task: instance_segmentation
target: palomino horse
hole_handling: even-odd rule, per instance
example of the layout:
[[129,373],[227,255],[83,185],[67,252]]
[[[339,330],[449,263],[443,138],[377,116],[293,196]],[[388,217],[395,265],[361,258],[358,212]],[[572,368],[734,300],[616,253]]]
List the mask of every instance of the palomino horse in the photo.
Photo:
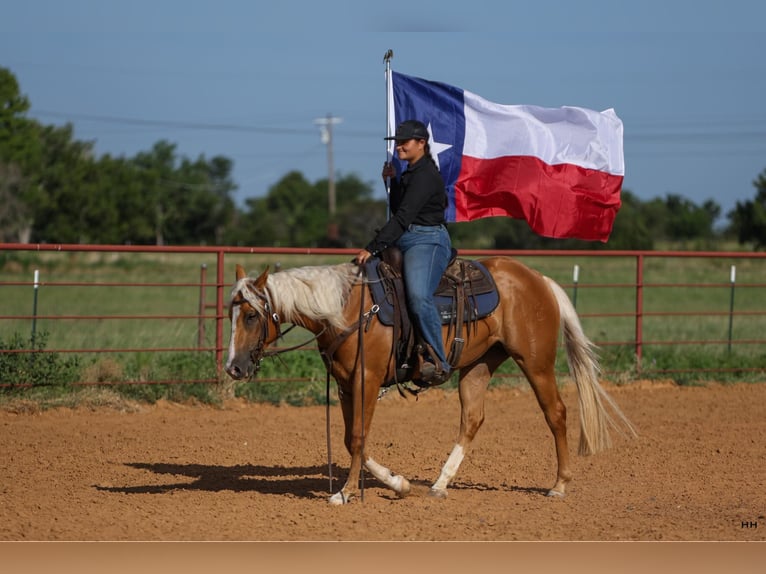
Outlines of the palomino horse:
[[[392,348],[392,328],[379,323],[371,311],[372,301],[357,264],[346,263],[338,265],[299,267],[268,275],[268,269],[256,278],[248,278],[243,268],[237,264],[229,311],[232,329],[226,371],[236,381],[252,375],[271,344],[280,336],[280,323],[295,323],[312,332],[329,371],[336,381],[345,427],[345,445],[351,456],[350,470],[343,488],[330,497],[330,504],[346,504],[358,491],[362,465],[377,479],[402,497],[410,493],[410,482],[376,462],[364,448],[381,386],[390,377],[395,365],[390,353],[379,350]],[[467,449],[484,420],[484,396],[494,370],[509,357],[517,363],[531,385],[555,440],[558,467],[555,483],[548,495],[564,496],[567,484],[572,478],[566,432],[566,409],[558,392],[554,369],[559,333],[562,329],[570,371],[578,390],[580,413],[580,454],[593,454],[610,446],[610,427],[634,435],[633,427],[597,381],[599,368],[591,341],[585,336],[575,310],[564,290],[552,280],[511,258],[497,257],[482,261],[495,280],[500,301],[494,312],[469,329],[459,364],[460,429],[457,441],[429,493],[446,498],[448,484],[455,476]],[[364,324],[364,332],[359,336],[360,324]]]

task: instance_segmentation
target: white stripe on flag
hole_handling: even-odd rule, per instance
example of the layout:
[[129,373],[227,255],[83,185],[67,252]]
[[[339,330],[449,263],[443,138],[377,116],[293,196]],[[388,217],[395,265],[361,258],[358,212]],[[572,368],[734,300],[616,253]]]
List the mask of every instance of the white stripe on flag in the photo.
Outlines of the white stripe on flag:
[[510,156],[534,156],[549,165],[571,164],[616,175],[624,175],[624,159],[622,147],[623,125],[612,109],[600,112],[578,107],[547,108],[525,105],[506,105],[494,103],[464,89],[465,139],[463,154],[474,158],[489,159]]

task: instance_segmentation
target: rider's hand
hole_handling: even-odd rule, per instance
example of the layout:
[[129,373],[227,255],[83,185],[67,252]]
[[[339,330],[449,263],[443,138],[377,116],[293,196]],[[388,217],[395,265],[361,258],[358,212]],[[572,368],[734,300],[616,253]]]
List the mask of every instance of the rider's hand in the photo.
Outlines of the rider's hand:
[[372,257],[371,253],[365,249],[359,251],[354,260],[358,265],[363,265],[368,259]]
[[382,171],[382,177],[385,181],[386,178],[392,178],[396,176],[396,171],[392,163],[387,163],[384,163]]

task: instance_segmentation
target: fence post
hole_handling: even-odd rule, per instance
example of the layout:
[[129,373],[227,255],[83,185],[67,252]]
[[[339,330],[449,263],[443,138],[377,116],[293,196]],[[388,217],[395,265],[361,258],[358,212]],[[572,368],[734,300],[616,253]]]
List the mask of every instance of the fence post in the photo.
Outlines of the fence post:
[[640,374],[642,367],[642,348],[643,342],[642,338],[643,292],[643,270],[644,258],[643,254],[637,254],[636,284],[636,313],[635,336],[637,371]]
[[216,363],[219,375],[223,369],[223,337],[224,315],[223,289],[224,285],[224,252],[221,248],[217,253],[216,301],[216,349],[215,351]]
[[730,303],[729,316],[728,339],[728,353],[731,354],[732,342],[733,325],[734,305],[735,292],[736,272],[736,266],[732,264],[730,274]]
[[572,302],[574,307],[576,308],[577,300],[578,283],[579,277],[579,265],[575,264],[573,270],[573,281],[574,285],[573,290],[573,295]]
[[205,341],[205,317],[204,317],[206,309],[206,275],[207,265],[203,263],[200,268],[200,288],[198,310],[198,348],[203,348]]

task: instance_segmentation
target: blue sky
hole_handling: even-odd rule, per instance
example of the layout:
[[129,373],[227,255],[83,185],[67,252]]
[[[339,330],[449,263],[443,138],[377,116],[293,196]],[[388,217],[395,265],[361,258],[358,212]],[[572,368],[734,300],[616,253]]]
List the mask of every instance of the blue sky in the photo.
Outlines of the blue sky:
[[26,0],[4,6],[0,23],[0,65],[10,68],[33,105],[29,116],[48,124],[73,123],[77,139],[95,141],[96,152],[131,156],[164,138],[177,144],[179,153],[188,157],[224,155],[235,161],[236,199],[262,195],[289,170],[300,170],[311,182],[328,176],[327,149],[313,120],[330,114],[343,120],[334,128],[334,163],[336,174],[356,173],[385,197],[378,173],[385,158],[385,91],[383,54],[394,49],[393,70],[451,84],[499,103],[614,108],[625,124],[625,187],[644,200],[676,193],[699,204],[713,198],[726,212],[756,194],[752,182],[766,167],[766,45],[763,40],[766,5],[762,0],[698,1],[687,0],[595,1],[547,0],[521,3],[510,0],[459,2],[423,0],[415,3],[343,1],[266,3],[245,0],[191,1]]

